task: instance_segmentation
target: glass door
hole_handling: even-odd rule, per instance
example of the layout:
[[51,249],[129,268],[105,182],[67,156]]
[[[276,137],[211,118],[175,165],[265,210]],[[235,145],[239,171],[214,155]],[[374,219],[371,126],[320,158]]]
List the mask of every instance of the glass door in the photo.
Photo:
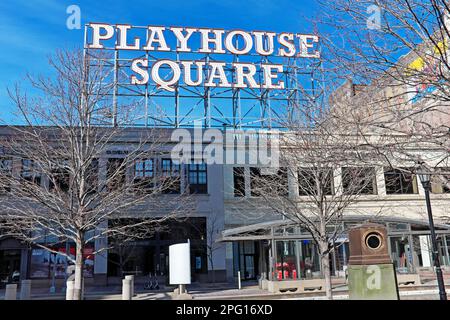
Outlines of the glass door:
[[244,279],[246,280],[250,279],[254,279],[255,277],[254,259],[254,255],[252,254],[245,254],[244,257]]
[[258,272],[256,263],[258,257],[256,253],[256,246],[255,242],[251,241],[242,241],[237,244],[236,248],[238,255],[237,263],[235,266],[235,273],[237,276],[237,271],[241,271],[241,280],[250,280],[255,279]]

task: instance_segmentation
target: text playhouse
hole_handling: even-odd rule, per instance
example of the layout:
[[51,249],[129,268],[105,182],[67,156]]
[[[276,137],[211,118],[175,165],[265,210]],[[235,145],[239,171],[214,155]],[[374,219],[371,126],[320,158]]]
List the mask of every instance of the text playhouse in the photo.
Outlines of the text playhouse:
[[[257,89],[285,89],[285,84],[281,76],[284,71],[284,65],[276,63],[258,63],[254,61],[244,61],[244,57],[265,56],[274,56],[284,58],[319,58],[320,54],[316,47],[319,41],[318,35],[302,34],[285,32],[279,33],[265,31],[249,31],[183,27],[170,27],[156,26],[138,27],[122,24],[89,23],[87,27],[87,32],[90,36],[86,45],[87,49],[109,49],[164,53],[169,52],[209,55],[233,55],[243,57],[238,61],[229,61],[214,59],[203,59],[177,60],[166,58],[151,60],[142,56],[132,60],[130,82],[135,85],[145,85],[151,80],[160,88],[172,92],[176,90],[176,86],[180,83],[190,87],[248,88]],[[234,76],[227,75],[226,70],[233,70]]]

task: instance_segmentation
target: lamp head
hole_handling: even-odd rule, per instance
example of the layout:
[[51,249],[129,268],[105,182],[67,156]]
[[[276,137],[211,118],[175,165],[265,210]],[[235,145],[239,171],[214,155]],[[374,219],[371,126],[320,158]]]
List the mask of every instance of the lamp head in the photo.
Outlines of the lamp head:
[[424,182],[425,183],[429,183],[431,178],[431,174],[429,173],[421,172],[417,175],[419,175],[419,178],[423,185]]

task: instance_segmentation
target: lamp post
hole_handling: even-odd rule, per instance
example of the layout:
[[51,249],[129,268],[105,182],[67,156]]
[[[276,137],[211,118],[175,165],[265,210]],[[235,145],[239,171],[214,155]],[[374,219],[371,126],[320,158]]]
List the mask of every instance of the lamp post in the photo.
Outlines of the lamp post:
[[418,174],[423,187],[425,192],[426,203],[431,235],[432,245],[432,255],[436,272],[437,279],[439,291],[440,300],[447,300],[445,286],[442,271],[440,264],[438,248],[437,241],[433,219],[430,198],[429,191],[430,193],[430,185],[431,187],[430,181],[431,177],[430,173],[425,173],[427,172],[423,171]]

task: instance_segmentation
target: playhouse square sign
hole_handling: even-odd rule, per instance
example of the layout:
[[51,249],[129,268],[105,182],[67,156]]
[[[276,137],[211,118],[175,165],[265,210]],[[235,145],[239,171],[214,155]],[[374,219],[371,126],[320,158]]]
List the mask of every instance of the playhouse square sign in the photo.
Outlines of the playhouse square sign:
[[[190,87],[200,86],[226,88],[279,89],[285,89],[285,83],[281,77],[285,69],[283,64],[270,63],[268,59],[255,62],[254,56],[266,57],[271,56],[290,58],[319,58],[320,54],[317,48],[319,38],[315,35],[284,32],[280,33],[265,31],[251,31],[185,27],[168,27],[158,26],[136,27],[124,24],[89,23],[87,27],[87,49],[107,49],[139,51],[148,53],[132,60],[130,82],[135,85],[144,85],[152,81],[161,89],[173,92],[180,83]],[[191,54],[188,60],[167,58],[162,55],[160,59],[149,59],[150,52],[171,52]],[[235,59],[231,62],[222,61],[215,56],[212,60],[203,57],[216,54],[225,55],[243,56],[239,60]],[[192,54],[203,55],[201,59],[193,59]],[[245,61],[244,57],[253,57],[253,61]]]

